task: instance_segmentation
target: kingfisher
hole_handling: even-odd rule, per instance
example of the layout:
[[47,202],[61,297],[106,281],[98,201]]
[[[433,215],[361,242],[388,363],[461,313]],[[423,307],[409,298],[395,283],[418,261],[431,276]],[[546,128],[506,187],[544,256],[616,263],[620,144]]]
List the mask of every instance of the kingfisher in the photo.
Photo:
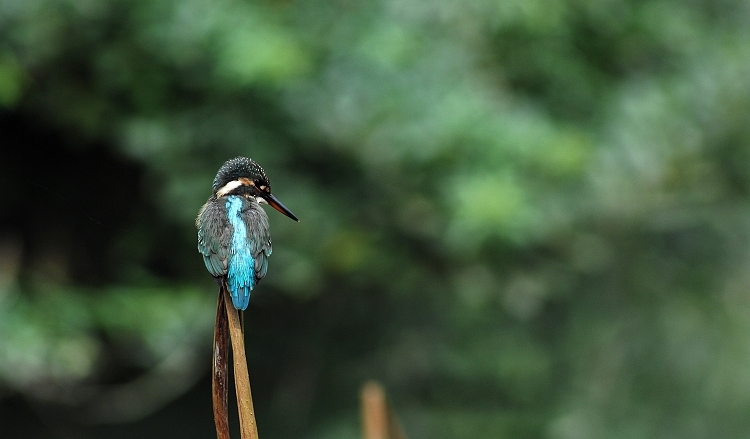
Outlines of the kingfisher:
[[244,311],[248,306],[251,292],[257,284],[267,274],[268,258],[272,252],[268,218],[260,204],[267,204],[293,220],[300,220],[271,193],[270,183],[263,169],[254,161],[245,157],[236,157],[224,163],[213,180],[212,193],[208,200],[202,207],[196,219],[196,226],[198,230],[198,250],[202,254],[206,268],[221,286],[225,279],[235,308]]

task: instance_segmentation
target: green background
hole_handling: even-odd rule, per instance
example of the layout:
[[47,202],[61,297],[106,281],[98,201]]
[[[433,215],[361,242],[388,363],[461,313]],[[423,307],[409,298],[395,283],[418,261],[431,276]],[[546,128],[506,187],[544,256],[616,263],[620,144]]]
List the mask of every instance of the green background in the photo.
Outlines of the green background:
[[750,311],[750,2],[728,0],[568,1],[326,0],[245,2],[232,0],[0,0],[0,436],[7,438],[212,437],[209,372],[216,288],[197,253],[194,219],[222,162],[242,154],[264,166],[275,194],[302,220],[298,224],[269,209],[274,247],[268,275],[255,292],[246,316],[247,350],[261,437],[265,438],[359,438],[359,388],[367,379],[381,380],[410,438],[547,438],[551,439],[746,438],[750,431]]

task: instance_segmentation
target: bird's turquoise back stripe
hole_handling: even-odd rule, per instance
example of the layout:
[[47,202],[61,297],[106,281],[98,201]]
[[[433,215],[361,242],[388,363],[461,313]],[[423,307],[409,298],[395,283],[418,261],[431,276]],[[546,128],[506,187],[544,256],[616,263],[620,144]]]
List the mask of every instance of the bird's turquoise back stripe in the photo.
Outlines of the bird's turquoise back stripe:
[[234,306],[238,309],[243,310],[247,308],[250,297],[250,291],[255,287],[255,278],[254,259],[250,251],[251,246],[249,242],[246,225],[240,215],[243,200],[237,196],[227,196],[226,209],[229,222],[232,227],[232,235],[227,273],[228,283]]

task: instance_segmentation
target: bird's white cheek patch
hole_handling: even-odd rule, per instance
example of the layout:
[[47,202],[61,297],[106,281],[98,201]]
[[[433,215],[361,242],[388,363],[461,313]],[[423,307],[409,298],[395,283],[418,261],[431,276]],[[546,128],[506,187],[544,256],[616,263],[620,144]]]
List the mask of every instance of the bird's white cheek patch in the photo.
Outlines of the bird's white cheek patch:
[[266,200],[262,197],[256,197],[256,201],[260,204],[268,204]]
[[221,197],[226,195],[243,184],[243,183],[238,180],[234,180],[229,182],[217,191],[217,198]]

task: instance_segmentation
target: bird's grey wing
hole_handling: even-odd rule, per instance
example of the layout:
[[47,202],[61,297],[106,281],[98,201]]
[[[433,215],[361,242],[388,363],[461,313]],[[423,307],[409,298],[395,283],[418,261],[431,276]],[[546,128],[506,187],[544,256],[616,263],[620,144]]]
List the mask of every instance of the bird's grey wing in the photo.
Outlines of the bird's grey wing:
[[271,254],[272,250],[271,240],[267,215],[261,206],[256,203],[252,203],[247,210],[243,211],[244,220],[248,226],[247,237],[254,260],[254,264],[256,283],[266,275],[268,266],[268,258]]
[[203,256],[205,265],[207,269],[213,276],[217,277],[226,275],[228,264],[228,249],[231,237],[231,227],[228,221],[224,206],[216,200],[209,200],[202,208],[196,220],[196,225],[198,229],[198,250]]

